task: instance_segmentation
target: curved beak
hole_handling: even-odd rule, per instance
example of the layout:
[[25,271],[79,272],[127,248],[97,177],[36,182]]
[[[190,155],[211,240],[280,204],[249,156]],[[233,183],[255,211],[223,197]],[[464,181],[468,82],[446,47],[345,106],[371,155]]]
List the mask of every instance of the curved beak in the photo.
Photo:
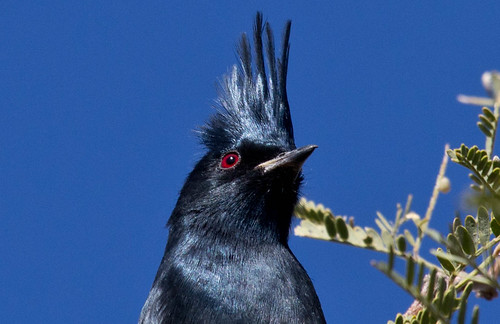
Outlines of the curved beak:
[[270,160],[264,162],[256,166],[255,169],[259,169],[265,174],[276,169],[289,168],[293,170],[298,173],[301,170],[302,166],[307,159],[318,146],[316,145],[308,145],[296,149],[291,151],[285,152]]

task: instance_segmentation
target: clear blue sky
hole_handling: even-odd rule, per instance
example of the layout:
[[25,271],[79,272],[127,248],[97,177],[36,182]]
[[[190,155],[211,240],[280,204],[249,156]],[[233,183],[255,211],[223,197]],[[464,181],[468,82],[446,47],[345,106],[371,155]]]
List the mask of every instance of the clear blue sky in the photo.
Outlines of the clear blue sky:
[[[1,1],[0,6],[0,315],[3,323],[136,323],[163,254],[167,233],[165,226],[185,177],[203,152],[193,131],[212,114],[216,80],[236,62],[235,45],[242,31],[251,31],[255,12],[261,9],[279,35],[286,19],[293,19],[288,88],[297,145],[314,144],[320,145],[304,167],[306,182],[303,192],[309,198],[325,204],[336,213],[354,216],[358,224],[371,226],[377,210],[392,218],[397,202],[404,202],[408,193],[414,193],[414,211],[424,214],[441,160],[444,144],[483,144],[483,137],[475,125],[479,108],[459,104],[455,99],[458,93],[484,95],[479,79],[484,70],[500,69],[500,4],[496,1],[475,2],[469,1],[312,1],[296,6],[287,1],[49,1]],[[313,279],[329,323],[384,323],[409,306],[411,298],[368,264],[373,259],[386,259],[383,255],[330,243],[291,236],[290,245]],[[440,198],[432,226],[446,232],[468,182],[466,169],[451,164],[448,173],[454,189]],[[472,297],[470,302],[482,304],[481,323],[492,323],[498,319],[498,300],[486,303]]]

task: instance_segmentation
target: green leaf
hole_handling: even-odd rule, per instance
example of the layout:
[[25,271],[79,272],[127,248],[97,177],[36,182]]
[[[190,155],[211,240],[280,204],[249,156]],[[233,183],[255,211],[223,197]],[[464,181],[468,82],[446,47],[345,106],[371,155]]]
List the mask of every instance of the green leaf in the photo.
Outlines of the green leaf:
[[318,224],[322,223],[323,219],[323,218],[320,214],[318,210],[314,209],[311,209],[307,212],[309,212],[310,219],[313,223]]
[[396,240],[398,250],[403,253],[406,252],[406,241],[403,235],[399,235]]
[[447,316],[448,316],[452,313],[452,309],[455,305],[456,295],[455,290],[452,285],[452,287],[445,294],[442,305],[441,309],[443,313]]
[[492,165],[493,169],[498,168],[496,167],[500,167],[500,159],[495,159],[492,161]]
[[482,123],[480,122],[476,122],[478,123],[476,124],[479,129],[486,135],[484,136],[490,137],[492,136],[492,132],[488,129],[489,128]]
[[457,321],[458,324],[464,324],[465,322],[465,318],[467,306],[467,301],[470,294],[474,285],[473,282],[469,282],[462,293],[461,298],[460,296],[459,312],[458,316]]
[[461,299],[461,300],[466,302],[472,290],[474,285],[473,282],[469,282],[466,286],[462,294]]
[[492,210],[491,214],[492,218],[496,220],[498,223],[499,225],[500,223],[500,213],[496,212],[498,213],[494,213]]
[[467,154],[467,160],[472,161],[478,148],[476,147],[478,146],[472,146],[474,147],[470,148]]
[[482,112],[487,119],[491,122],[496,122],[496,119],[493,113],[489,108],[485,107],[483,107],[482,110]]
[[469,151],[469,149],[466,145],[462,143],[460,147],[460,150],[463,156],[467,156]]
[[458,226],[462,225],[461,222],[460,218],[459,217],[455,217],[453,221],[453,232],[456,232]]
[[489,160],[489,158],[487,154],[483,156],[480,160],[477,166],[477,168],[479,171],[483,170],[483,169],[486,165]]
[[416,317],[417,321],[421,322],[423,313],[423,309],[420,309],[422,310],[418,310],[420,311],[418,312]]
[[469,178],[475,182],[476,184],[480,185],[484,184],[483,183],[480,178],[478,178],[475,174],[471,173],[469,174]]
[[498,176],[499,176],[500,172],[500,168],[496,167],[488,176],[488,180],[487,178],[488,183],[494,183]]
[[465,219],[464,223],[467,230],[471,235],[476,248],[478,248],[477,247],[479,243],[479,239],[477,231],[477,224],[475,219],[472,215],[468,215]]
[[493,233],[495,237],[498,237],[500,234],[500,224],[498,223],[496,219],[492,219],[490,223],[490,226]]
[[475,167],[479,162],[479,161],[482,157],[481,151],[479,150],[477,150],[474,155],[473,160],[472,158],[471,165],[472,163]]
[[451,262],[457,263],[462,265],[466,265],[470,262],[469,261],[468,259],[462,256],[460,256],[442,251],[443,250],[439,248],[436,250],[431,250],[430,252],[438,258],[445,259]]
[[415,261],[410,256],[407,261],[406,276],[406,280],[407,286],[411,286],[413,285],[415,269]]
[[454,234],[450,233],[449,233],[447,237],[447,243],[446,245],[449,251],[453,254],[459,256],[463,256],[463,251],[460,243],[458,239]]
[[425,308],[422,312],[422,314],[420,324],[429,324],[431,323],[430,318],[430,312],[428,308]]
[[462,163],[464,159],[464,155],[463,157],[462,153],[457,150],[455,150],[454,153],[455,158],[456,158],[455,160],[452,158],[453,161],[460,164],[461,163]]
[[341,239],[343,240],[347,240],[349,235],[348,232],[347,226],[343,218],[339,216],[340,217],[336,217],[335,222],[336,228]]
[[481,124],[482,124],[491,131],[492,129],[493,131],[494,127],[492,123],[487,117],[483,115],[482,115],[477,116],[479,117]]
[[390,246],[389,249],[388,270],[391,272],[394,266],[394,251],[392,246]]
[[478,220],[478,226],[479,240],[481,245],[484,246],[488,243],[490,235],[490,218],[488,214],[488,211],[482,206],[478,208],[477,218]]
[[466,301],[461,301],[459,308],[459,311],[457,319],[457,324],[465,324],[465,319],[467,303]]
[[479,308],[476,304],[473,309],[471,324],[478,324],[479,320]]
[[417,287],[418,291],[422,291],[423,281],[425,274],[425,266],[423,262],[422,262],[420,263],[419,264],[419,269],[417,283]]
[[435,267],[431,272],[429,282],[427,294],[427,299],[428,301],[432,301],[433,299],[435,287],[436,278],[437,274],[437,270]]
[[488,174],[491,168],[493,162],[490,160],[488,160],[485,165],[481,171],[481,175],[484,177]]
[[329,216],[325,217],[325,227],[329,236],[333,239],[336,235],[337,234],[335,226],[335,219],[332,217],[334,216]]
[[457,227],[456,233],[461,245],[464,252],[469,255],[473,255],[475,252],[475,245],[472,238],[470,234],[465,227],[461,225]]
[[[436,255],[437,258],[443,268],[451,273],[455,272],[455,268],[453,264],[448,258],[444,258],[443,256],[438,256]],[[438,248],[437,251],[442,253],[445,254],[445,252],[440,248]]]
[[438,284],[438,289],[437,294],[439,301],[439,305],[442,306],[447,285],[444,277],[439,277]]
[[474,276],[470,278],[472,279],[471,280],[477,283],[483,284],[483,285],[491,287],[493,286],[492,281],[489,277],[485,276]]
[[404,319],[402,314],[398,313],[396,317],[396,319],[395,324],[402,324],[404,323]]

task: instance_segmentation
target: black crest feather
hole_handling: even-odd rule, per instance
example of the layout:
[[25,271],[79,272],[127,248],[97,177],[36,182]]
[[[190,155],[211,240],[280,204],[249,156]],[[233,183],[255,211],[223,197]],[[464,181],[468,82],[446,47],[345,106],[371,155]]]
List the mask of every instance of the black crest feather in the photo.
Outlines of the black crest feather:
[[[268,145],[274,145],[289,149],[295,149],[293,129],[287,95],[286,86],[291,22],[287,21],[284,30],[281,48],[281,57],[276,60],[273,33],[269,23],[263,21],[262,15],[259,11],[256,17],[254,29],[254,45],[255,57],[252,62],[251,46],[246,34],[242,34],[238,49],[240,66],[233,66],[232,72],[224,77],[221,86],[218,99],[218,103],[221,109],[215,114],[201,130],[201,140],[210,150],[219,151],[228,150],[237,146],[242,141],[246,139]],[[262,39],[265,35],[265,45]]]

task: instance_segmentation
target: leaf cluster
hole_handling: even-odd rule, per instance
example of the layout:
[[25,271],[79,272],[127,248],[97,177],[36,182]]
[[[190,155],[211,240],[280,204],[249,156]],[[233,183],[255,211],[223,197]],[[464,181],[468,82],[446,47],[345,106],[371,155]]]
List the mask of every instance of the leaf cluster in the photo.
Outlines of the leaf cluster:
[[470,148],[463,143],[459,149],[450,150],[447,152],[453,162],[455,162],[463,166],[473,172],[468,175],[474,183],[471,188],[479,192],[484,192],[486,191],[500,199],[500,159],[497,158],[491,159],[487,151],[479,149],[476,145]]
[[[376,227],[358,226],[354,224],[354,218],[336,215],[328,208],[303,198],[295,208],[295,215],[302,221],[294,230],[296,235],[330,241],[385,253],[388,258],[387,262],[371,261],[374,267],[385,274],[394,282],[414,298],[414,302],[404,314],[398,314],[392,323],[450,323],[456,313],[457,323],[465,323],[468,299],[472,290],[479,296],[489,300],[497,296],[500,289],[498,278],[500,274],[500,194],[500,159],[493,154],[500,110],[500,72],[486,72],[483,76],[483,84],[492,98],[480,98],[461,95],[458,100],[468,104],[491,104],[494,108],[483,107],[477,125],[480,130],[485,136],[485,150],[475,145],[470,147],[464,144],[455,149],[445,148],[445,154],[427,210],[424,217],[411,210],[412,195],[409,196],[404,208],[398,203],[394,220],[390,221],[378,211],[375,220]],[[450,232],[445,236],[433,229],[429,225],[439,193],[449,192],[449,179],[445,177],[445,173],[448,157],[454,162],[469,169],[474,194],[469,195],[468,202],[477,211],[475,216],[469,214],[462,220],[458,215],[454,218]],[[436,259],[428,260],[419,253],[424,237],[430,237],[438,246],[429,252]],[[401,259],[407,268],[402,275],[395,268],[395,259]],[[476,305],[472,310],[471,323],[478,323],[479,309]]]
[[313,201],[309,201],[304,198],[302,198],[295,208],[294,214],[301,220],[300,225],[295,228],[295,235],[316,238],[373,250],[381,252],[389,253],[396,245],[397,249],[394,253],[401,255],[405,255],[408,245],[415,246],[416,240],[409,230],[404,230],[403,235],[398,232],[399,227],[414,216],[404,218],[402,214],[407,215],[411,202],[411,195],[404,211],[398,204],[396,225],[394,225],[384,217],[382,213],[378,212],[375,222],[379,229],[371,227],[361,227],[354,224],[354,218],[348,218],[345,216],[336,216],[327,208],[320,204],[316,205]]
[[[397,315],[395,323],[450,323],[454,314],[458,312],[458,323],[464,323],[469,294],[473,290],[491,298],[496,296],[496,290],[500,289],[495,276],[485,270],[494,258],[491,255],[478,265],[476,261],[500,241],[496,234],[494,240],[489,240],[492,230],[491,225],[495,219],[483,208],[478,210],[476,217],[469,215],[465,218],[463,226],[458,216],[454,219],[452,232],[445,238],[435,230],[428,228],[426,221],[410,210],[412,199],[410,195],[404,209],[398,204],[395,221],[391,222],[378,212],[375,221],[377,228],[355,226],[353,218],[348,219],[344,216],[334,216],[331,210],[313,202],[302,199],[295,209],[295,213],[302,221],[295,229],[295,234],[350,245],[355,247],[374,250],[388,254],[388,262],[372,262],[373,266],[385,274],[398,285],[414,297],[416,306],[411,307],[406,313]],[[418,255],[419,243],[425,234],[443,246],[431,251],[437,261],[429,261]],[[406,272],[400,275],[394,267],[396,257],[406,262]],[[410,220],[417,229],[417,234],[413,235],[409,229],[401,230],[402,225]],[[476,307],[473,311],[473,323],[477,318],[480,310]]]

